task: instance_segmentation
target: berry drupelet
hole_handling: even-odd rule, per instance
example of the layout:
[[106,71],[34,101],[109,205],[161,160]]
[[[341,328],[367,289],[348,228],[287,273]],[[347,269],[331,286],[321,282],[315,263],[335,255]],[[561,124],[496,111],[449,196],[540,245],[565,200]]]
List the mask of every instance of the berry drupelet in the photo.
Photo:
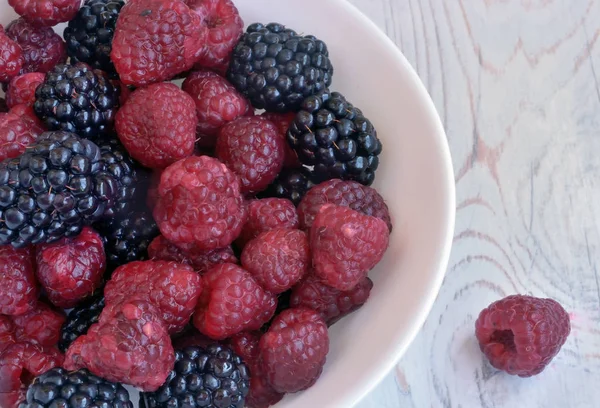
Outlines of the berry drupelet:
[[90,297],[78,305],[68,314],[65,322],[62,327],[58,347],[62,352],[66,352],[69,346],[80,336],[86,334],[89,329],[93,324],[98,323],[100,315],[105,306],[105,302],[103,294],[103,289],[99,289]]
[[258,195],[261,198],[274,197],[287,199],[291,201],[297,206],[301,201],[305,194],[315,185],[314,180],[314,176],[311,170],[305,167],[295,169],[284,169],[266,191],[263,192]]

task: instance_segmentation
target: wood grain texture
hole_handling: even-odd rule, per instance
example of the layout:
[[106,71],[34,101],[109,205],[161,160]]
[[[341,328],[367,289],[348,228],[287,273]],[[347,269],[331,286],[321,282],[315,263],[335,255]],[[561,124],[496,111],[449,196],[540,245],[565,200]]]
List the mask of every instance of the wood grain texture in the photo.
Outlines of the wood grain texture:
[[[423,329],[393,373],[357,407],[381,407],[592,408],[600,405],[600,212],[600,0],[349,0],[386,31],[413,65],[432,96],[447,131],[453,159],[457,189],[457,218],[454,247],[444,285]],[[480,310],[497,299],[516,293],[555,298],[572,316],[572,333],[559,355],[541,375],[527,380],[494,371],[479,351],[474,335],[474,322]]]

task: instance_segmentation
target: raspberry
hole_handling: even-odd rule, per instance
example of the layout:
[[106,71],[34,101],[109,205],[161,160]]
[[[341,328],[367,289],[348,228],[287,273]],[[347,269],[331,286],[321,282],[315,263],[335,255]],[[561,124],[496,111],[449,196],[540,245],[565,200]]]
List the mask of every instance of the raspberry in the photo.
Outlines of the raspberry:
[[9,346],[17,341],[15,334],[15,328],[14,324],[12,320],[9,316],[0,315],[0,354]]
[[287,142],[287,132],[291,124],[296,118],[296,113],[280,113],[264,112],[261,116],[270,121],[277,127],[280,136],[284,141],[285,146],[284,153],[285,158],[284,161],[284,168],[299,168],[302,166],[295,151],[293,149]]
[[8,82],[14,77],[18,75],[22,68],[24,63],[24,60],[22,51],[18,44],[7,36],[0,26],[0,82]]
[[102,239],[99,234],[89,227],[84,227],[81,233],[73,238],[64,238],[54,243],[37,246],[37,278],[46,292],[49,300],[56,306],[68,309],[74,307],[82,300],[93,293],[100,286],[106,267],[106,259]]
[[560,304],[553,300],[521,295],[512,295],[493,303],[481,312],[475,324],[476,335],[481,349],[492,365],[496,368],[521,377],[529,377],[538,374],[543,371],[560,350],[571,330],[569,316]]
[[291,307],[304,307],[312,309],[320,313],[328,325],[335,323],[339,319],[361,307],[368,299],[374,283],[367,277],[363,278],[355,287],[348,291],[341,291],[326,285],[313,275],[309,275],[301,282],[293,288],[290,300]]
[[12,112],[6,113],[0,113],[0,161],[10,158],[15,158],[24,153],[28,145],[35,141],[43,131],[34,121],[27,117],[24,118]]
[[249,194],[259,192],[267,188],[275,179],[282,169],[284,157],[284,142],[279,135],[277,129],[272,123],[256,115],[255,117],[241,117],[227,124],[220,130],[216,146],[216,156],[235,173],[241,177],[242,187],[242,193]]
[[44,82],[45,76],[43,73],[33,72],[20,75],[13,78],[10,82],[6,96],[7,107],[11,108],[18,104],[25,104],[32,107],[35,102],[35,91],[38,85]]
[[51,27],[41,27],[35,26],[22,18],[20,18],[10,23],[6,28],[6,34],[13,40],[18,43],[22,50],[24,59],[24,64],[21,73],[27,73],[31,72],[46,73],[59,64],[65,63],[67,59],[67,54],[65,44],[62,38]]
[[11,315],[19,315],[28,312],[34,308],[38,295],[38,289],[34,274],[34,266],[32,253],[29,248],[17,249],[11,246],[0,246],[0,282],[3,282],[0,286],[0,314]]
[[104,290],[106,308],[111,308],[124,300],[140,298],[150,302],[156,307],[171,334],[181,331],[189,321],[202,290],[200,276],[193,271],[191,267],[173,262],[159,261],[136,261],[122,266],[116,269]]
[[18,341],[27,342],[27,341],[39,344],[45,347],[53,347],[57,345],[60,338],[61,328],[66,319],[65,313],[61,310],[57,310],[42,302],[38,301],[34,308],[26,313],[18,316],[13,316],[12,319],[15,326],[15,334]]
[[259,344],[261,358],[265,374],[273,389],[283,393],[287,392],[292,393],[306,389],[313,385],[321,374],[329,348],[329,339],[326,323],[318,313],[310,309],[302,308],[293,308],[284,311],[275,318],[268,332],[263,335]]
[[149,303],[139,300],[124,302],[109,309],[105,308],[98,323],[92,326],[86,335],[81,336],[71,345],[67,351],[64,367],[70,371],[85,367],[92,373],[109,381],[126,383],[139,388],[143,391],[155,391],[164,383],[174,365],[174,351],[164,322],[159,311]]
[[131,94],[126,103],[116,114],[116,128],[119,138],[132,157],[146,167],[155,168],[164,168],[180,159],[190,156],[193,152],[197,125],[198,121],[193,99],[175,85],[170,83],[151,84],[148,88],[138,89]]
[[263,232],[279,228],[285,228],[294,229],[298,228],[298,215],[295,207],[291,201],[285,199],[273,198],[265,198],[267,199],[253,200],[247,204],[248,218],[237,241],[242,248],[248,242],[256,237]]
[[215,159],[205,156],[194,156],[182,160],[167,168],[162,174],[159,189],[159,199],[154,211],[154,216],[163,236],[179,246],[193,243],[199,250],[210,250],[229,246],[238,236],[247,217],[241,194],[239,180],[226,166]]
[[355,287],[382,258],[389,244],[389,231],[387,225],[380,219],[362,214],[346,207],[342,207],[331,204],[325,204],[321,208],[314,221],[310,233],[310,242],[315,274],[327,285],[343,291],[348,291]]
[[177,0],[131,0],[122,8],[117,22],[112,44],[111,58],[122,82],[127,85],[141,86],[170,79],[176,75],[190,69],[203,52],[208,30],[202,23],[201,18],[184,3]]
[[34,111],[32,107],[22,104],[18,104],[20,105],[16,105],[10,109],[9,113],[19,116],[22,119],[28,121],[35,131],[36,134],[43,132],[44,128],[43,124],[37,116]]
[[198,71],[190,74],[183,83],[182,89],[193,97],[196,105],[196,110],[198,118],[197,135],[198,140],[197,142],[200,147],[211,148],[215,146],[219,129],[227,123],[232,121],[238,117],[246,115],[251,108],[249,102],[230,84],[225,79],[214,72],[206,71]]
[[383,198],[376,190],[372,188],[353,181],[345,181],[338,179],[333,179],[322,183],[314,187],[307,193],[298,206],[298,211],[300,219],[300,225],[302,229],[309,230],[318,212],[322,205],[327,203],[350,208],[363,214],[379,218],[386,222],[391,233],[392,225],[388,208]]
[[170,242],[162,236],[157,236],[151,243],[148,248],[149,257],[154,260],[172,261],[185,264],[192,266],[197,273],[202,274],[206,273],[209,269],[218,264],[225,263],[238,263],[238,260],[230,246],[213,250],[206,251],[197,249],[193,247],[187,248],[180,248]]
[[281,293],[289,289],[298,282],[306,273],[310,264],[309,241],[306,233],[300,230],[284,229],[277,229],[262,233],[255,239],[251,241],[245,246],[241,258],[242,264],[265,289],[275,294]]
[[214,266],[204,277],[204,289],[197,306],[193,321],[196,328],[202,333],[214,339],[224,339],[245,330],[257,330],[273,316],[276,306],[276,299],[274,295],[264,290],[256,281],[249,272],[236,265],[227,263]]
[[196,66],[213,69],[221,73],[225,73],[229,64],[230,57],[234,47],[243,34],[244,23],[236,7],[231,0],[189,0],[190,8],[200,16],[204,24],[208,29],[208,33],[205,46],[204,51],[197,63]]
[[53,26],[59,23],[68,21],[74,18],[81,5],[81,0],[8,0],[9,5],[12,6],[15,12],[31,23],[37,26]]

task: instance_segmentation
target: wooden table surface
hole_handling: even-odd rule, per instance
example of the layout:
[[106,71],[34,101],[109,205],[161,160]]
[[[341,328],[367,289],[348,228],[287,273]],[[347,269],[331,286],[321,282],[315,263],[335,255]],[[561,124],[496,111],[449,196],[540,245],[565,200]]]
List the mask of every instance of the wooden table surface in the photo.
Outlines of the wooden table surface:
[[[357,408],[495,407],[500,408],[600,408],[600,211],[600,0],[349,0],[380,26],[397,44],[429,90],[445,126],[453,159],[457,192],[457,219],[454,245],[444,285],[421,332],[393,372]],[[555,298],[571,313],[572,333],[559,354],[542,374],[526,380],[495,371],[484,359],[474,337],[474,322],[480,310],[495,300],[514,293]]]

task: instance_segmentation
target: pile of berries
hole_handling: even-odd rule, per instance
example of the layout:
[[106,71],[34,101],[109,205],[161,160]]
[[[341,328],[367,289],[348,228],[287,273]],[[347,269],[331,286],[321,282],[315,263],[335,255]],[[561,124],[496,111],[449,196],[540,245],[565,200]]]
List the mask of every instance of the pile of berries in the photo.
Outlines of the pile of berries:
[[[0,82],[5,84],[6,98],[0,106],[0,382],[0,407],[133,407],[124,384],[141,390],[141,402],[148,407],[267,407],[314,384],[322,372],[329,349],[328,327],[366,303],[374,284],[367,274],[381,261],[388,246],[393,223],[383,197],[372,188],[383,147],[372,122],[342,94],[330,90],[334,69],[326,43],[276,23],[248,25],[247,30],[232,0],[8,0],[21,17],[0,30]],[[476,329],[483,350],[496,366],[520,375],[539,373],[560,348],[568,333],[568,316],[555,302],[516,298],[483,311]],[[548,328],[559,327],[561,335],[544,342],[530,344],[527,323],[546,322],[534,335],[547,339]],[[67,21],[63,40],[51,27]],[[522,315],[506,318],[501,315],[508,307]],[[534,352],[537,365],[523,364]],[[167,81],[185,78],[181,87]]]

